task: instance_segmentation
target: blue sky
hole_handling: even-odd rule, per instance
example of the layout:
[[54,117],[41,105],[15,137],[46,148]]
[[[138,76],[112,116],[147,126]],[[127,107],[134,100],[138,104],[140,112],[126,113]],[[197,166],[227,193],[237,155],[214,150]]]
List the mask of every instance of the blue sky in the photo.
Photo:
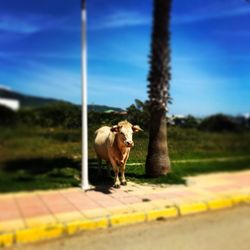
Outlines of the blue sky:
[[80,1],[64,0],[55,0],[51,1],[45,0],[41,1],[33,0],[9,0],[0,2],[0,85],[6,85],[17,91],[33,95],[42,96],[46,96],[69,100],[80,104],[81,82],[81,22]]
[[[173,104],[169,106],[170,113],[204,115],[222,112],[230,114],[249,113],[250,87],[250,32],[249,28],[250,18],[250,4],[243,0],[212,0],[208,1],[198,0],[173,0],[171,23],[172,70],[171,93]],[[0,85],[6,85],[15,90],[34,95],[54,97],[71,101],[77,103],[81,103],[81,26],[80,5],[79,0],[63,0],[44,1],[24,0],[8,0],[0,3],[0,68]],[[93,104],[103,104],[125,108],[132,104],[136,98],[143,100],[147,99],[146,80],[149,67],[147,62],[149,53],[151,26],[152,0],[89,0],[87,4],[88,21],[87,25],[88,47],[88,103]]]

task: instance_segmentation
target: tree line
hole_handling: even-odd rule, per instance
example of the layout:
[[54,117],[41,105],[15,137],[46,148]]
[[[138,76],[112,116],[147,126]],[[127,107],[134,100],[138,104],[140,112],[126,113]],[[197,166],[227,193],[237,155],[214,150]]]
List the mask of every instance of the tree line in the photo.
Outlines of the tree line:
[[[14,111],[4,106],[0,106],[0,126],[10,127],[21,126],[19,125],[32,127],[36,126],[41,127],[59,127],[67,129],[72,129],[81,128],[81,107],[79,106],[61,102],[63,103],[57,103],[37,108],[31,108],[21,109],[18,111]],[[191,115],[189,115],[184,118],[175,117],[174,120],[168,117],[166,119],[168,126],[174,126],[184,128],[190,128],[213,132],[228,131],[236,131],[245,130],[250,128],[250,118],[239,117],[235,117],[223,114],[214,114],[216,115],[209,116],[202,119],[199,119]],[[126,119],[135,124],[139,124],[145,131],[149,131],[150,117],[148,102],[143,102],[139,100],[135,100],[135,103],[129,106],[125,112],[114,112],[112,113],[98,112],[91,110],[88,113],[88,125],[96,127],[104,125],[112,125],[116,124],[120,121]]]

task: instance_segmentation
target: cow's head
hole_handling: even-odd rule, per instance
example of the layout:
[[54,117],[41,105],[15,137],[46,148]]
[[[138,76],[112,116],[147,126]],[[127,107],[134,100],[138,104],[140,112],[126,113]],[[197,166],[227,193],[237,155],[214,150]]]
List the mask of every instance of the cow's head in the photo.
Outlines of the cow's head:
[[143,131],[142,130],[139,125],[133,125],[127,121],[126,120],[118,123],[118,124],[111,127],[111,131],[116,133],[117,136],[120,142],[124,144],[124,146],[128,147],[132,147],[134,146],[133,137],[133,133],[135,133],[141,131]]

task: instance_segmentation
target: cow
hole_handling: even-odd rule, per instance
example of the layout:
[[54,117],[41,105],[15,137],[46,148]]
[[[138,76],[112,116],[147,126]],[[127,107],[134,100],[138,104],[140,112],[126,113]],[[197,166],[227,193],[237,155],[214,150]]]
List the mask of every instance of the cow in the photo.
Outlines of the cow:
[[[112,168],[115,174],[115,178],[114,187],[119,189],[120,185],[126,185],[127,183],[125,177],[125,169],[127,160],[129,156],[130,150],[134,145],[133,138],[133,134],[142,130],[139,125],[133,125],[126,120],[118,123],[118,124],[111,127],[107,126],[104,126],[96,130],[95,134],[94,147],[99,164],[99,168],[103,159],[108,163],[111,163]],[[119,182],[119,172],[121,172],[121,182]]]

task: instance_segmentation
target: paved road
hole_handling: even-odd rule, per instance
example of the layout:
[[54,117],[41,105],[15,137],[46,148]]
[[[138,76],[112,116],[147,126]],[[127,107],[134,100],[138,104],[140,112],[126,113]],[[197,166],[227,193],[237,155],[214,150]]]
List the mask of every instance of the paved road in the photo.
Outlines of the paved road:
[[168,221],[161,221],[136,225],[113,229],[84,233],[80,235],[66,238],[44,243],[35,244],[27,246],[17,247],[14,249],[23,250],[101,250],[108,250],[112,249],[127,250],[150,250],[154,249],[165,250],[169,249],[172,250],[221,250],[225,249],[230,250],[250,250],[250,206],[242,206],[227,210],[186,217]]

